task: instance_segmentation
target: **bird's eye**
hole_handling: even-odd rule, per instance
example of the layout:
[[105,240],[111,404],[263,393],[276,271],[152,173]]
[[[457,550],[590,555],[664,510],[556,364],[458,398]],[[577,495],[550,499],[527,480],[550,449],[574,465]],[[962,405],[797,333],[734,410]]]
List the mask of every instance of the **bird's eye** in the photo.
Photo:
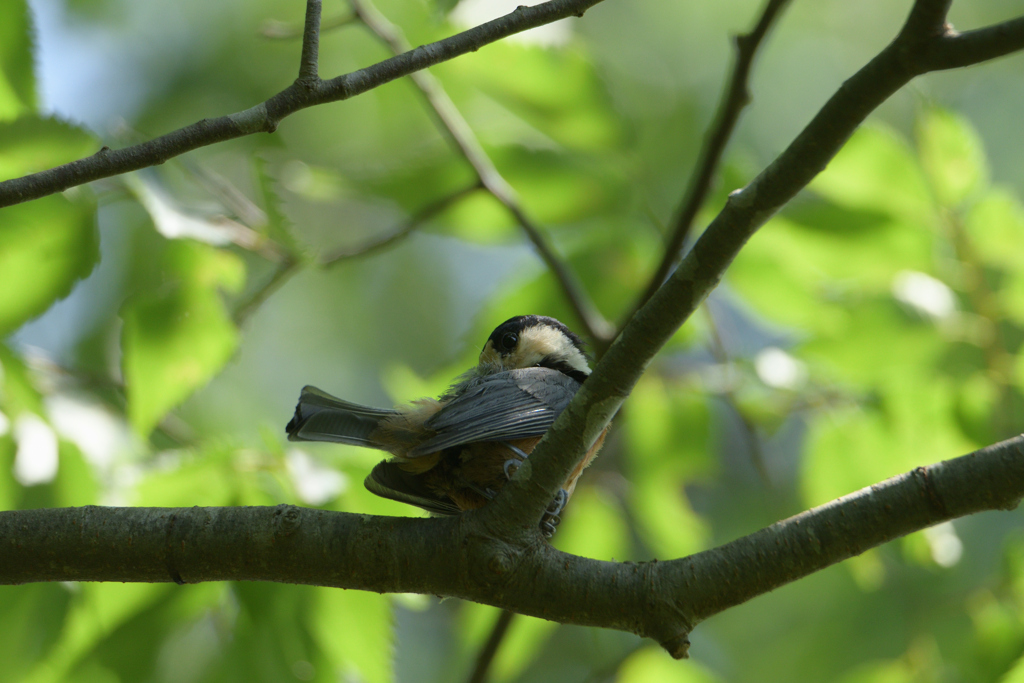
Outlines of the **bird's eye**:
[[513,350],[518,342],[518,335],[514,333],[507,333],[501,337],[500,344],[501,350],[505,352],[509,352]]

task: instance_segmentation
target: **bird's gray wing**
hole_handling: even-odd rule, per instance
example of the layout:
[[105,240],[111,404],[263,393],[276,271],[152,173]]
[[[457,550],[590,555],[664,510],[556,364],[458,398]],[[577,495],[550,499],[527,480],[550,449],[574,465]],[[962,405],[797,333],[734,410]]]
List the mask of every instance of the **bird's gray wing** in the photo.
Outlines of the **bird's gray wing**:
[[423,425],[437,433],[407,453],[411,458],[464,444],[479,442],[512,440],[543,435],[569,402],[581,385],[575,380],[556,370],[540,367],[535,367],[502,372],[472,380]]

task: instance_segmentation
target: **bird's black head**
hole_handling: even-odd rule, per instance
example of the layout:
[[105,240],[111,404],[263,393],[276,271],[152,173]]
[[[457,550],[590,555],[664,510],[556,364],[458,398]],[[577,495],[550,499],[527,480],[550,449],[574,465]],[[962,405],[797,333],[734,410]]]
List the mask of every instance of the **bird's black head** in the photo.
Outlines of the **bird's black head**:
[[498,370],[506,370],[538,366],[556,369],[582,382],[590,373],[583,340],[557,320],[546,316],[527,315],[513,317],[500,325],[493,331],[485,344],[480,357],[480,365],[496,366]]

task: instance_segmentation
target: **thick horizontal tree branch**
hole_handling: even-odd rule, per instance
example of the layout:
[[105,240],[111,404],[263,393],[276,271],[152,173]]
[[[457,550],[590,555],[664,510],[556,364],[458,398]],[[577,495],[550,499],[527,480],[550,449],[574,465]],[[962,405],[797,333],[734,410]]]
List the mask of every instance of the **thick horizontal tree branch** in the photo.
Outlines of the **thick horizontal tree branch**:
[[411,592],[458,597],[564,623],[613,628],[656,639],[675,657],[687,656],[688,632],[704,618],[900,536],[957,517],[985,510],[1013,509],[1024,494],[1024,437],[1018,437],[959,458],[917,469],[839,499],[712,550],[669,562],[619,563],[582,558],[558,551],[536,536],[529,543],[512,543],[495,538],[487,529],[487,518],[478,511],[454,517],[429,519],[380,517],[300,508],[294,506],[205,508],[123,508],[87,507],[0,512],[0,584],[46,581],[198,582],[224,580],[261,580],[387,592]]
[[[244,111],[211,119],[205,119],[147,142],[116,150],[104,147],[94,155],[51,169],[0,183],[0,208],[62,191],[74,186],[164,163],[170,158],[207,145],[261,132],[274,132],[282,119],[304,108],[350,98],[412,73],[473,51],[510,35],[572,16],[579,16],[602,0],[551,0],[535,6],[521,6],[512,13],[437,42],[424,45],[366,68],[328,80],[320,80],[309,68],[316,55],[315,43],[309,41],[309,21],[306,26],[300,76],[294,83],[269,99]],[[318,22],[320,3],[309,3],[316,6]]]
[[629,321],[574,398],[510,482],[484,510],[500,533],[510,536],[531,532],[555,493],[589,447],[604,430],[655,355],[715,287],[743,245],[768,219],[821,172],[870,113],[916,76],[946,65],[954,55],[963,65],[1024,49],[1024,21],[1018,19],[981,30],[982,35],[1001,36],[996,50],[973,49],[968,58],[960,40],[980,32],[959,35],[951,31],[944,19],[948,0],[916,0],[906,24],[890,44],[841,86],[784,152],[743,189],[735,191],[669,279]]

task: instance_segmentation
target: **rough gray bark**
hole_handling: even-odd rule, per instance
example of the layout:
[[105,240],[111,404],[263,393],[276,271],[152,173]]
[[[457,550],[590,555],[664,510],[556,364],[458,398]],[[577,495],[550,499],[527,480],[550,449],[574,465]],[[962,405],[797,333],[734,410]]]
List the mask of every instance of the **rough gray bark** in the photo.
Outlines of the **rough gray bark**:
[[1024,494],[1024,437],[1018,437],[968,455],[914,470],[803,513],[722,546],[686,558],[640,563],[599,561],[566,554],[551,547],[535,532],[529,541],[502,538],[488,529],[486,516],[478,512],[436,519],[382,517],[299,508],[294,506],[165,509],[88,507],[0,512],[0,584],[44,581],[198,582],[224,580],[272,581],[385,592],[412,592],[458,597],[560,622],[620,629],[656,639],[675,657],[685,657],[690,629],[707,617],[907,533],[981,510],[1012,509]]

